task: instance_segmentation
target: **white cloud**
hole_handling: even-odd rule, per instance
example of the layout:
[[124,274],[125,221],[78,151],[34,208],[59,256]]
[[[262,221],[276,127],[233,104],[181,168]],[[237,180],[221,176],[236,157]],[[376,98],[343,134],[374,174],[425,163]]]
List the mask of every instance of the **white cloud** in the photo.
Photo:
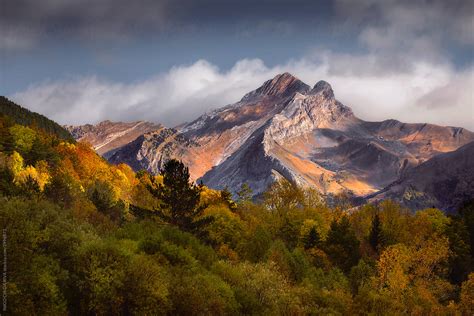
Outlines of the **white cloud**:
[[[318,51],[318,59],[308,57],[297,60],[292,60],[283,65],[268,67],[259,59],[245,59],[237,62],[230,70],[222,71],[216,66],[204,60],[199,60],[193,64],[174,67],[167,72],[142,81],[129,84],[112,82],[95,77],[87,77],[72,79],[62,82],[46,82],[33,86],[12,96],[13,100],[33,110],[44,114],[63,124],[75,124],[94,123],[105,119],[126,121],[135,120],[150,120],[173,126],[185,121],[190,121],[206,111],[238,101],[244,94],[258,87],[266,80],[281,72],[289,71],[311,85],[322,79],[331,83],[338,99],[345,104],[351,107],[360,118],[368,120],[380,120],[392,118],[408,122],[426,122],[444,125],[462,126],[473,130],[474,126],[472,90],[474,67],[458,73],[447,63],[414,62],[407,70],[384,72],[372,70],[376,58],[370,55],[355,56],[336,54],[329,51]],[[371,71],[362,72],[364,68]],[[346,69],[340,69],[342,64]]]

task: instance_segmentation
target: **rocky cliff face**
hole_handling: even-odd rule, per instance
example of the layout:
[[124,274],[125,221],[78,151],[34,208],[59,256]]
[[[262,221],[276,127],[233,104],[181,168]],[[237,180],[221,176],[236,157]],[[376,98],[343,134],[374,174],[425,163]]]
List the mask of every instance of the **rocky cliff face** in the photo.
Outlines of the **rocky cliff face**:
[[146,170],[155,173],[161,169],[166,161],[172,158],[182,159],[187,158],[185,154],[188,149],[190,150],[196,145],[179,134],[176,130],[167,128],[162,128],[157,130],[143,134],[111,155],[108,160],[113,163],[125,163],[129,165],[135,170]]
[[330,85],[321,80],[312,88],[290,74],[284,73],[266,82],[260,87],[244,96],[240,101],[203,115],[192,122],[175,129],[160,129],[145,133],[130,144],[117,148],[109,160],[115,163],[126,162],[136,169],[146,169],[157,174],[166,159],[175,158],[183,160],[189,167],[194,180],[201,179],[207,185],[214,188],[228,188],[235,193],[243,183],[248,183],[256,195],[263,192],[275,178],[284,177],[301,185],[315,187],[326,194],[349,190],[361,196],[379,191],[422,163],[441,153],[453,151],[474,140],[474,133],[461,128],[445,127],[427,124],[407,124],[392,120],[380,122],[366,122],[356,117],[350,108],[337,101]]
[[141,121],[125,123],[123,122],[118,122],[104,121],[94,125],[88,124],[80,126],[64,126],[73,136],[77,140],[90,143],[98,153],[106,157],[112,156],[116,149],[121,147],[129,143],[145,133],[163,128],[161,125],[148,122]]

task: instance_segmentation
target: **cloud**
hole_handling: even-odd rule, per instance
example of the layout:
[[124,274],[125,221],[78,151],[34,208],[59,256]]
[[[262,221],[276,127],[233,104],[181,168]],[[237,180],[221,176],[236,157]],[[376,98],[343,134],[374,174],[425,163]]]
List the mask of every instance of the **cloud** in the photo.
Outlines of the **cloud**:
[[[191,0],[85,0],[81,1],[71,0],[3,0],[0,12],[0,29],[7,30],[9,34],[15,34],[14,42],[26,42],[41,44],[39,39],[60,37],[65,38],[82,39],[88,42],[95,42],[125,40],[132,37],[141,38],[167,32],[198,30],[210,25],[212,29],[222,31],[226,25],[231,25],[237,36],[266,36],[270,33],[285,34],[311,30],[327,33],[329,28],[336,32],[350,32],[360,29],[359,41],[373,50],[384,49],[406,50],[416,48],[423,49],[428,45],[441,46],[447,41],[462,45],[474,45],[474,35],[472,31],[474,8],[474,2],[470,0],[388,0],[384,1],[372,0],[331,0],[327,1],[297,0],[261,1],[249,0],[230,1],[210,0],[195,1]],[[32,46],[5,44],[3,48],[24,48]],[[34,34],[26,30],[35,30]],[[430,50],[424,50],[425,55]]]
[[[358,69],[362,73],[373,71],[377,73],[390,72],[412,72],[417,65],[421,63],[438,64],[442,65],[447,63],[460,64],[458,57],[463,54],[468,55],[469,62],[472,62],[472,49],[474,45],[473,23],[474,19],[474,2],[463,0],[444,1],[440,0],[417,1],[409,0],[388,0],[384,1],[370,0],[353,1],[347,0],[335,0],[336,16],[336,22],[343,25],[339,32],[347,32],[352,29],[357,29],[356,36],[359,45],[366,54],[362,57],[371,59],[370,63],[362,62],[361,65],[368,65],[369,69]],[[348,60],[354,60],[354,56],[349,56]],[[344,64],[338,68],[347,68]]]
[[388,0],[384,1],[372,0],[362,0],[358,1],[346,0],[335,0],[335,7],[339,20],[351,27],[355,25],[362,26],[363,30],[360,35],[360,40],[366,44],[372,49],[392,49],[399,50],[418,45],[412,41],[428,39],[441,45],[442,38],[465,44],[474,44],[474,37],[472,29],[474,10],[474,2],[467,0],[453,0],[449,1],[439,0],[416,1],[410,0]]
[[[81,40],[85,43],[100,44],[104,41],[109,44],[136,39],[153,38],[161,34],[168,34],[196,32],[209,26],[213,30],[223,31],[230,24],[235,36],[251,37],[269,33],[290,33],[295,25],[301,26],[302,20],[308,21],[317,17],[324,17],[327,5],[307,0],[302,0],[297,3],[290,1],[263,1],[243,0],[235,1],[203,0],[199,1],[187,0],[84,0],[80,1],[74,0],[2,0],[0,15],[0,29],[15,37],[7,41],[0,41],[0,48],[9,52],[33,47],[33,45],[11,45],[12,41],[20,43],[27,41],[31,44],[42,45],[44,38],[51,42],[66,39]],[[26,30],[35,30],[34,34]]]
[[[194,25],[208,23],[218,30],[231,20],[237,37],[251,37],[264,38],[270,34],[294,34],[316,24],[308,23],[309,19],[318,20],[327,13],[328,36],[353,35],[349,44],[344,42],[339,50],[324,48],[324,41],[314,48],[315,38],[308,38],[308,47],[314,47],[301,58],[285,61],[268,68],[261,59],[242,59],[231,68],[224,70],[204,59],[191,64],[173,67],[168,71],[131,83],[106,80],[99,76],[77,77],[62,81],[41,82],[13,95],[13,99],[62,123],[82,124],[106,119],[119,120],[151,120],[171,126],[193,119],[208,110],[238,101],[242,96],[278,73],[289,71],[311,85],[323,78],[332,84],[337,97],[364,120],[380,120],[393,118],[409,122],[425,122],[474,128],[472,87],[473,83],[472,55],[461,71],[453,56],[457,54],[469,53],[474,44],[472,28],[474,2],[466,0],[440,1],[378,0],[334,0],[329,7],[311,7],[312,1],[287,2],[278,0],[270,6],[265,2],[245,1],[222,3],[218,1],[206,0],[197,5],[194,1],[143,0],[138,2],[122,0],[84,1],[86,2],[48,0],[44,1],[6,0],[6,9],[0,15],[0,33],[7,34],[0,42],[0,46],[23,49],[33,46],[44,33],[59,32],[89,40],[106,39],[125,40],[131,34],[159,32],[170,29],[192,29]],[[249,54],[253,55],[253,47],[243,47]],[[357,47],[349,52],[346,46],[352,47],[354,40]],[[292,45],[286,40],[281,45]],[[2,30],[1,23],[9,27]],[[114,56],[103,55],[106,60]],[[326,20],[322,19],[320,25],[325,25]]]
[[[464,126],[474,130],[474,93],[472,89],[474,86],[474,68],[472,67],[452,75],[447,84],[431,91],[420,97],[411,108],[410,112],[417,116],[425,116],[429,120],[436,120],[443,124]],[[451,117],[456,117],[455,124],[450,123]]]
[[[75,78],[62,82],[46,82],[31,86],[27,89],[12,96],[13,100],[33,110],[44,114],[63,124],[74,124],[95,123],[105,119],[126,121],[135,120],[150,120],[172,126],[186,121],[190,121],[207,111],[238,101],[244,94],[258,87],[265,81],[279,73],[289,71],[311,85],[322,79],[331,83],[338,99],[345,104],[352,107],[357,116],[367,120],[380,120],[393,118],[408,122],[426,122],[444,125],[463,126],[474,130],[472,89],[474,68],[458,73],[448,64],[433,64],[421,62],[414,65],[410,71],[390,72],[383,74],[371,72],[362,75],[356,70],[360,67],[371,67],[371,56],[358,56],[351,63],[348,56],[325,51],[321,52],[319,61],[312,58],[303,58],[272,67],[267,67],[260,59],[246,59],[239,61],[229,70],[223,71],[208,61],[200,60],[192,64],[174,67],[168,71],[142,81],[129,84],[107,81],[94,76],[90,77]],[[340,64],[354,65],[355,70],[339,71]]]
[[190,119],[213,107],[221,106],[238,99],[251,87],[260,83],[265,77],[268,70],[260,60],[241,60],[231,70],[221,73],[217,67],[204,60],[200,60],[191,65],[174,67],[168,72],[136,83],[128,84],[107,81],[94,76],[90,77],[72,78],[63,82],[46,82],[31,86],[24,91],[13,95],[13,99],[33,110],[43,113],[62,123],[70,123],[79,124],[98,121],[106,119],[119,120],[131,120],[146,119],[164,123],[171,126]]
[[59,39],[70,38],[82,40],[99,42],[104,40],[121,41],[126,40],[128,36],[145,32],[153,33],[161,30],[168,23],[168,17],[173,15],[167,8],[169,1],[165,0],[144,0],[138,1],[116,0],[85,0],[81,1],[69,0],[62,1],[52,0],[37,1],[33,0],[3,0],[0,12],[0,28],[2,35],[8,34],[7,40],[0,41],[0,48],[6,52],[29,49],[39,44],[46,39],[54,38]]

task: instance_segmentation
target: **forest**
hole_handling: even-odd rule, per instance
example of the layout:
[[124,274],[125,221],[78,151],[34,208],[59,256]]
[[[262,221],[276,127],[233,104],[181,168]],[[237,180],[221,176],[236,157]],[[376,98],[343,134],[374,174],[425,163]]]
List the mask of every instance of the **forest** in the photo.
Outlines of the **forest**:
[[390,201],[353,207],[343,193],[330,204],[316,190],[298,187],[287,181],[276,181],[259,200],[252,200],[250,187],[244,185],[235,197],[227,190],[217,191],[191,181],[187,167],[177,160],[168,161],[159,175],[151,175],[145,171],[135,172],[126,164],[112,165],[95,153],[88,144],[76,142],[55,125],[27,119],[20,120],[22,113],[0,115],[0,223],[3,230],[2,266],[4,285],[3,310],[12,315],[392,315],[472,315],[474,311],[474,203],[467,203],[455,214],[448,215],[437,209],[424,209],[412,212]]

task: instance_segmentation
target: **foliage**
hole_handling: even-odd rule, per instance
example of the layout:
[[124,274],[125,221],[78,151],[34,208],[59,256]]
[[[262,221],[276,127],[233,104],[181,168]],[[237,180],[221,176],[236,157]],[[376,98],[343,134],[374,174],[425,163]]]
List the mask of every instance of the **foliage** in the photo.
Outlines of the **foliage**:
[[324,246],[326,252],[333,263],[344,271],[349,272],[352,266],[356,265],[360,259],[359,246],[360,242],[352,229],[348,218],[345,215],[341,220],[332,222],[330,230]]
[[240,189],[237,193],[237,195],[240,203],[241,202],[247,202],[251,201],[253,192],[249,185],[247,183],[243,183],[245,184],[242,184]]
[[23,154],[29,153],[33,146],[33,144],[36,138],[36,132],[30,128],[20,125],[15,125],[10,128],[10,133],[13,139],[14,146]]
[[307,235],[304,240],[304,247],[305,249],[309,249],[314,247],[318,247],[320,245],[321,241],[320,235],[319,234],[314,226],[313,226]]
[[182,162],[172,159],[165,163],[163,170],[160,172],[163,178],[163,182],[154,187],[151,185],[147,186],[152,194],[161,201],[161,209],[157,212],[163,220],[186,231],[196,232],[200,230],[203,226],[208,224],[213,219],[210,217],[202,217],[205,206],[200,204],[200,188],[196,185],[190,182],[189,170]]
[[30,124],[16,113],[14,118],[0,117],[0,224],[6,236],[7,273],[7,313],[17,315],[205,315],[223,314],[270,315],[342,315],[363,314],[472,315],[474,279],[473,268],[474,204],[467,204],[455,215],[447,216],[437,209],[427,209],[412,213],[392,201],[352,208],[344,196],[336,197],[331,208],[314,189],[301,188],[287,181],[278,181],[271,186],[260,202],[252,201],[249,186],[242,186],[236,204],[229,190],[213,190],[190,181],[188,169],[179,161],[170,160],[159,176],[144,172],[134,173],[127,165],[112,166],[85,144],[61,140],[36,121]]
[[50,134],[53,134],[64,140],[73,141],[72,137],[67,130],[55,122],[38,113],[32,112],[18,105],[4,97],[0,95],[0,115],[4,115],[9,117],[12,121],[18,124],[26,126],[33,126],[42,130]]
[[375,214],[374,218],[372,222],[371,230],[369,236],[369,242],[374,251],[378,251],[383,242],[383,236],[380,219],[378,214]]

